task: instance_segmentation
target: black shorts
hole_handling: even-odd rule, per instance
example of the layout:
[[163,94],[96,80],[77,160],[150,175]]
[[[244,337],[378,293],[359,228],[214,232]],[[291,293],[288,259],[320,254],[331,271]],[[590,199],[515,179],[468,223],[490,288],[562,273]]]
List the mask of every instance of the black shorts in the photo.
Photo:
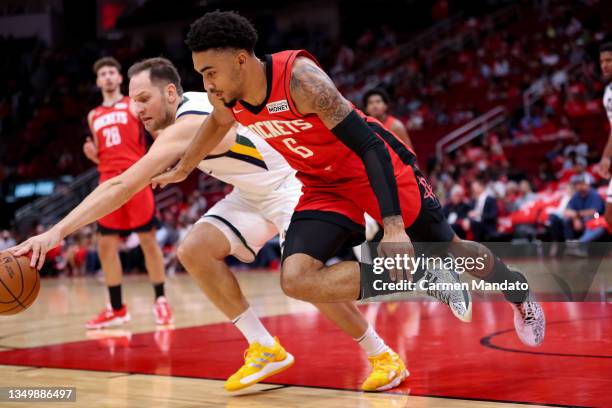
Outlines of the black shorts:
[[123,238],[128,237],[131,233],[148,232],[159,228],[161,223],[157,217],[153,216],[151,220],[145,224],[141,226],[135,228],[129,229],[117,229],[105,227],[98,223],[97,224],[97,231],[102,235],[118,235]]
[[[283,260],[293,254],[302,253],[310,256],[324,263],[331,258],[343,247],[359,245],[365,240],[365,227],[356,223],[344,215],[338,213],[326,211],[307,210],[295,212],[287,232],[283,250]],[[455,233],[445,219],[440,203],[435,196],[431,196],[431,189],[419,184],[421,200],[421,209],[415,220],[406,230],[407,234],[414,243],[448,243],[452,241]],[[415,174],[421,174],[415,168]]]

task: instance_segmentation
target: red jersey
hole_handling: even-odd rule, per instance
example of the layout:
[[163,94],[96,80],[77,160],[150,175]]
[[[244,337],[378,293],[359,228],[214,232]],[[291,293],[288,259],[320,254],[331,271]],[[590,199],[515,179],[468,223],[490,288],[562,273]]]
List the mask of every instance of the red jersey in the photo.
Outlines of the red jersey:
[[396,120],[397,120],[394,116],[387,114],[387,116],[384,122],[383,121],[383,126],[388,129],[391,129],[391,127]]
[[129,109],[130,98],[126,96],[112,106],[99,106],[93,110],[91,118],[91,125],[97,143],[99,163],[98,168],[102,180],[112,177],[121,173],[141,158],[146,152],[147,147],[145,137],[144,128],[140,120],[133,115]]
[[[292,68],[296,58],[302,56],[315,60],[310,54],[302,50],[290,50],[267,56],[266,72],[267,82],[266,98],[258,107],[239,100],[232,109],[235,119],[261,137],[284,157],[292,168],[297,169],[297,176],[303,184],[303,193],[295,209],[296,213],[311,211],[336,213],[359,225],[364,223],[363,214],[367,213],[373,216],[378,222],[382,222],[378,201],[372,188],[362,159],[327,128],[316,114],[303,115],[298,112],[289,93]],[[397,183],[402,215],[407,227],[413,223],[421,208],[420,184],[430,189],[423,177],[417,180],[413,166],[416,157],[411,150],[376,119],[368,117],[356,109],[357,113],[369,124],[375,135],[383,141],[390,155]]]
[[[361,158],[338,139],[324,124],[316,114],[301,115],[296,109],[289,93],[291,74],[294,61],[299,56],[307,57],[317,62],[315,58],[303,50],[289,50],[267,56],[267,96],[263,103],[256,107],[239,100],[232,109],[235,119],[261,137],[284,157],[292,167],[298,171],[297,175],[304,185],[334,184],[349,179],[362,179],[366,177],[365,169]],[[367,117],[357,109],[356,110],[366,121],[380,123],[376,119]],[[391,153],[393,161],[399,160],[396,154]]]

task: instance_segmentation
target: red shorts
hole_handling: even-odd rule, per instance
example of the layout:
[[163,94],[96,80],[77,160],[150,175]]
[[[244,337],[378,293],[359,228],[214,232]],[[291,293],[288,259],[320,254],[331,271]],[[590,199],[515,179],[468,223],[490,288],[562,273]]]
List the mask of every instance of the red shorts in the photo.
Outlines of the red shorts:
[[[323,211],[341,214],[360,226],[365,224],[364,213],[368,213],[381,225],[382,221],[378,201],[368,179],[365,174],[363,178],[352,181],[334,185],[316,186],[303,186],[303,193],[294,212],[305,211]],[[407,165],[394,165],[403,220],[406,227],[411,226],[421,209],[421,193],[417,184],[417,176],[412,167]]]
[[[113,212],[103,217],[98,220],[98,229],[100,233],[105,235],[116,234],[127,235],[132,232],[142,232],[149,231],[157,227],[157,220],[155,216],[156,211],[154,195],[150,186],[148,186],[136,194],[127,202],[122,206]],[[105,181],[106,177],[100,176],[100,182]]]

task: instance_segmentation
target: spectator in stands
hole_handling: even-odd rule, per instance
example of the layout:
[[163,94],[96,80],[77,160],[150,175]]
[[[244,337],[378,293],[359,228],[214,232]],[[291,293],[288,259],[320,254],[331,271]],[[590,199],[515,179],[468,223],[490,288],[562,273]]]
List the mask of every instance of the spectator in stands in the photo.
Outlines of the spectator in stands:
[[536,193],[533,191],[531,183],[527,180],[522,180],[519,185],[519,196],[514,203],[514,209],[517,210],[526,204],[534,201],[537,197]]
[[207,199],[196,190],[190,195],[188,204],[189,206],[186,214],[188,218],[188,224],[192,224],[198,220],[205,212],[208,206]]
[[589,151],[588,145],[585,143],[580,141],[579,135],[574,135],[570,143],[564,148],[563,153],[565,157],[569,157],[571,152],[575,152],[576,157],[582,157],[586,159],[588,155]]
[[570,200],[564,213],[564,238],[567,240],[576,238],[584,232],[586,222],[594,218],[596,215],[603,214],[604,210],[604,202],[595,189],[591,187],[585,173],[577,174],[572,177],[571,181],[576,191]]
[[510,213],[517,210],[518,206],[517,202],[521,197],[521,193],[519,189],[519,185],[514,181],[509,181],[505,186],[505,194],[501,197],[505,213]]
[[6,249],[16,245],[15,239],[11,236],[11,233],[7,230],[3,230],[1,234],[0,235],[0,251],[2,251]]
[[451,188],[449,201],[443,206],[443,212],[448,222],[460,238],[465,239],[466,237],[466,232],[463,226],[463,221],[468,218],[468,214],[471,208],[465,197],[465,190],[461,185],[457,184]]
[[497,229],[498,211],[496,199],[491,195],[486,187],[486,185],[482,179],[476,179],[471,183],[472,197],[474,201],[473,208],[468,214],[468,225],[472,232],[474,241],[485,241],[494,237]]

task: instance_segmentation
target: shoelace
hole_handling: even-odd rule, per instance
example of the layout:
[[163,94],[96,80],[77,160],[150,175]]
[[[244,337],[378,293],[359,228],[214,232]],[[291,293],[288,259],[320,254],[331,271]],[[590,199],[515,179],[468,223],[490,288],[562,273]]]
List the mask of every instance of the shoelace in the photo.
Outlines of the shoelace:
[[392,357],[384,357],[386,358],[377,359],[373,361],[373,371],[377,371],[387,369],[385,368],[391,367],[392,369],[393,362],[391,358]]
[[[426,292],[428,295],[438,299],[447,304],[451,303],[450,302],[451,295],[451,291],[443,290],[445,291],[439,290],[435,290],[428,287],[427,292]],[[429,282],[432,282],[432,277],[438,278],[438,276],[434,275],[433,272],[428,272],[425,276]],[[440,271],[436,271],[434,272],[438,272]],[[436,281],[438,280],[440,279],[436,279]]]
[[517,303],[518,309],[521,316],[524,321],[528,324],[532,323],[536,321],[536,308],[532,302],[525,302],[521,303]]
[[244,357],[244,364],[241,370],[245,370],[246,368],[251,366],[254,363],[256,363],[256,354],[259,348],[257,344],[253,343],[244,352],[243,359]]

